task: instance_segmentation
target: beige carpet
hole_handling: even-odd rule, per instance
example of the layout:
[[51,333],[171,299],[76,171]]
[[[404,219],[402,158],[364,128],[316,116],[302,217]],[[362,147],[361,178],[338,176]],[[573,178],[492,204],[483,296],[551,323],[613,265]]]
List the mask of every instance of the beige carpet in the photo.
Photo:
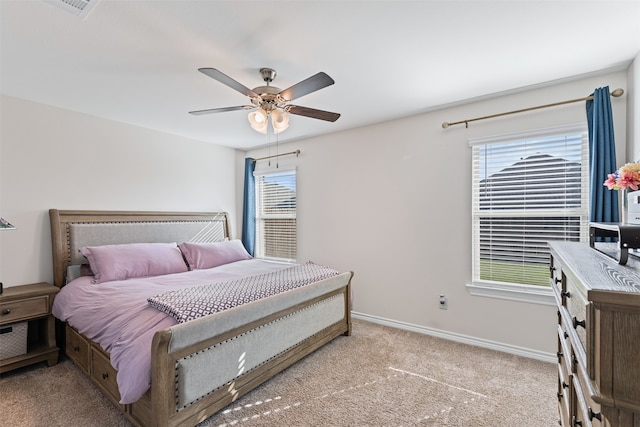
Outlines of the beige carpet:
[[[339,338],[240,399],[234,404],[203,422],[202,426],[488,426],[494,427],[529,426],[557,426],[557,373],[555,364],[528,359],[362,321],[354,321],[353,336]],[[130,425],[85,377],[67,359],[51,368],[41,365],[6,374],[0,380],[0,426],[126,426]]]

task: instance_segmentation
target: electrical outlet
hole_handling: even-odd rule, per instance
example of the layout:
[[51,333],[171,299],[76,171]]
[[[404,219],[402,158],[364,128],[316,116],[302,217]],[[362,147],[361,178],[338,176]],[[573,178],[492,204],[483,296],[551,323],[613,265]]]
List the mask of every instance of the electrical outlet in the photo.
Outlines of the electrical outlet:
[[444,294],[440,294],[439,301],[439,305],[440,309],[442,309],[446,310],[447,308],[447,300]]

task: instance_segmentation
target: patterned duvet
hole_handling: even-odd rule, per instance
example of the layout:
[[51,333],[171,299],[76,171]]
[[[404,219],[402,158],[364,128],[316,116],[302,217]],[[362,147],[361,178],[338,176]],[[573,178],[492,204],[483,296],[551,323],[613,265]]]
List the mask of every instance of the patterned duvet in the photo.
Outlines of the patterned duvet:
[[148,299],[150,305],[172,316],[180,323],[215,313],[271,296],[338,275],[339,271],[310,262],[304,264],[268,273],[246,277],[230,281],[199,286],[167,292]]

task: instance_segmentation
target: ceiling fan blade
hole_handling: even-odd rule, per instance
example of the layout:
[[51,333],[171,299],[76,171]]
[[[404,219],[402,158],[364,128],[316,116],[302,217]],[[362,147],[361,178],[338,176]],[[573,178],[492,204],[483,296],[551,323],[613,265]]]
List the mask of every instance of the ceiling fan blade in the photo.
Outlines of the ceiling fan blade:
[[212,78],[249,97],[257,97],[258,95],[252,90],[216,69],[212,68],[200,68],[197,70]]
[[292,105],[288,105],[285,110],[292,114],[297,115],[328,121],[335,122],[340,116],[340,114],[321,110],[305,107]]
[[280,92],[280,94],[285,100],[290,101],[331,85],[336,82],[324,72],[320,72]]
[[252,109],[257,107],[253,105],[245,105],[243,106],[227,107],[202,110],[190,111],[189,114],[196,115],[201,115],[215,113],[231,111],[240,110],[247,110]]

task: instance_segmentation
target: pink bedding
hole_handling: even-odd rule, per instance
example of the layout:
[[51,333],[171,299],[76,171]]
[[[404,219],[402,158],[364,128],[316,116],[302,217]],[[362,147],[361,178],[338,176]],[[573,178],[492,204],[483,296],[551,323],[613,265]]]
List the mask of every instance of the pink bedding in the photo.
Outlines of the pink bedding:
[[160,276],[105,282],[94,284],[92,277],[85,276],[77,278],[62,288],[54,300],[53,313],[56,318],[67,322],[81,333],[101,345],[104,350],[110,353],[112,366],[118,371],[117,380],[121,397],[120,403],[124,404],[136,402],[150,387],[151,344],[155,331],[175,325],[177,321],[172,317],[150,306],[146,299],[168,291],[200,285],[224,282],[248,276],[266,273],[291,267],[292,264],[277,263],[261,260],[251,259],[226,264],[211,269],[197,270]]

